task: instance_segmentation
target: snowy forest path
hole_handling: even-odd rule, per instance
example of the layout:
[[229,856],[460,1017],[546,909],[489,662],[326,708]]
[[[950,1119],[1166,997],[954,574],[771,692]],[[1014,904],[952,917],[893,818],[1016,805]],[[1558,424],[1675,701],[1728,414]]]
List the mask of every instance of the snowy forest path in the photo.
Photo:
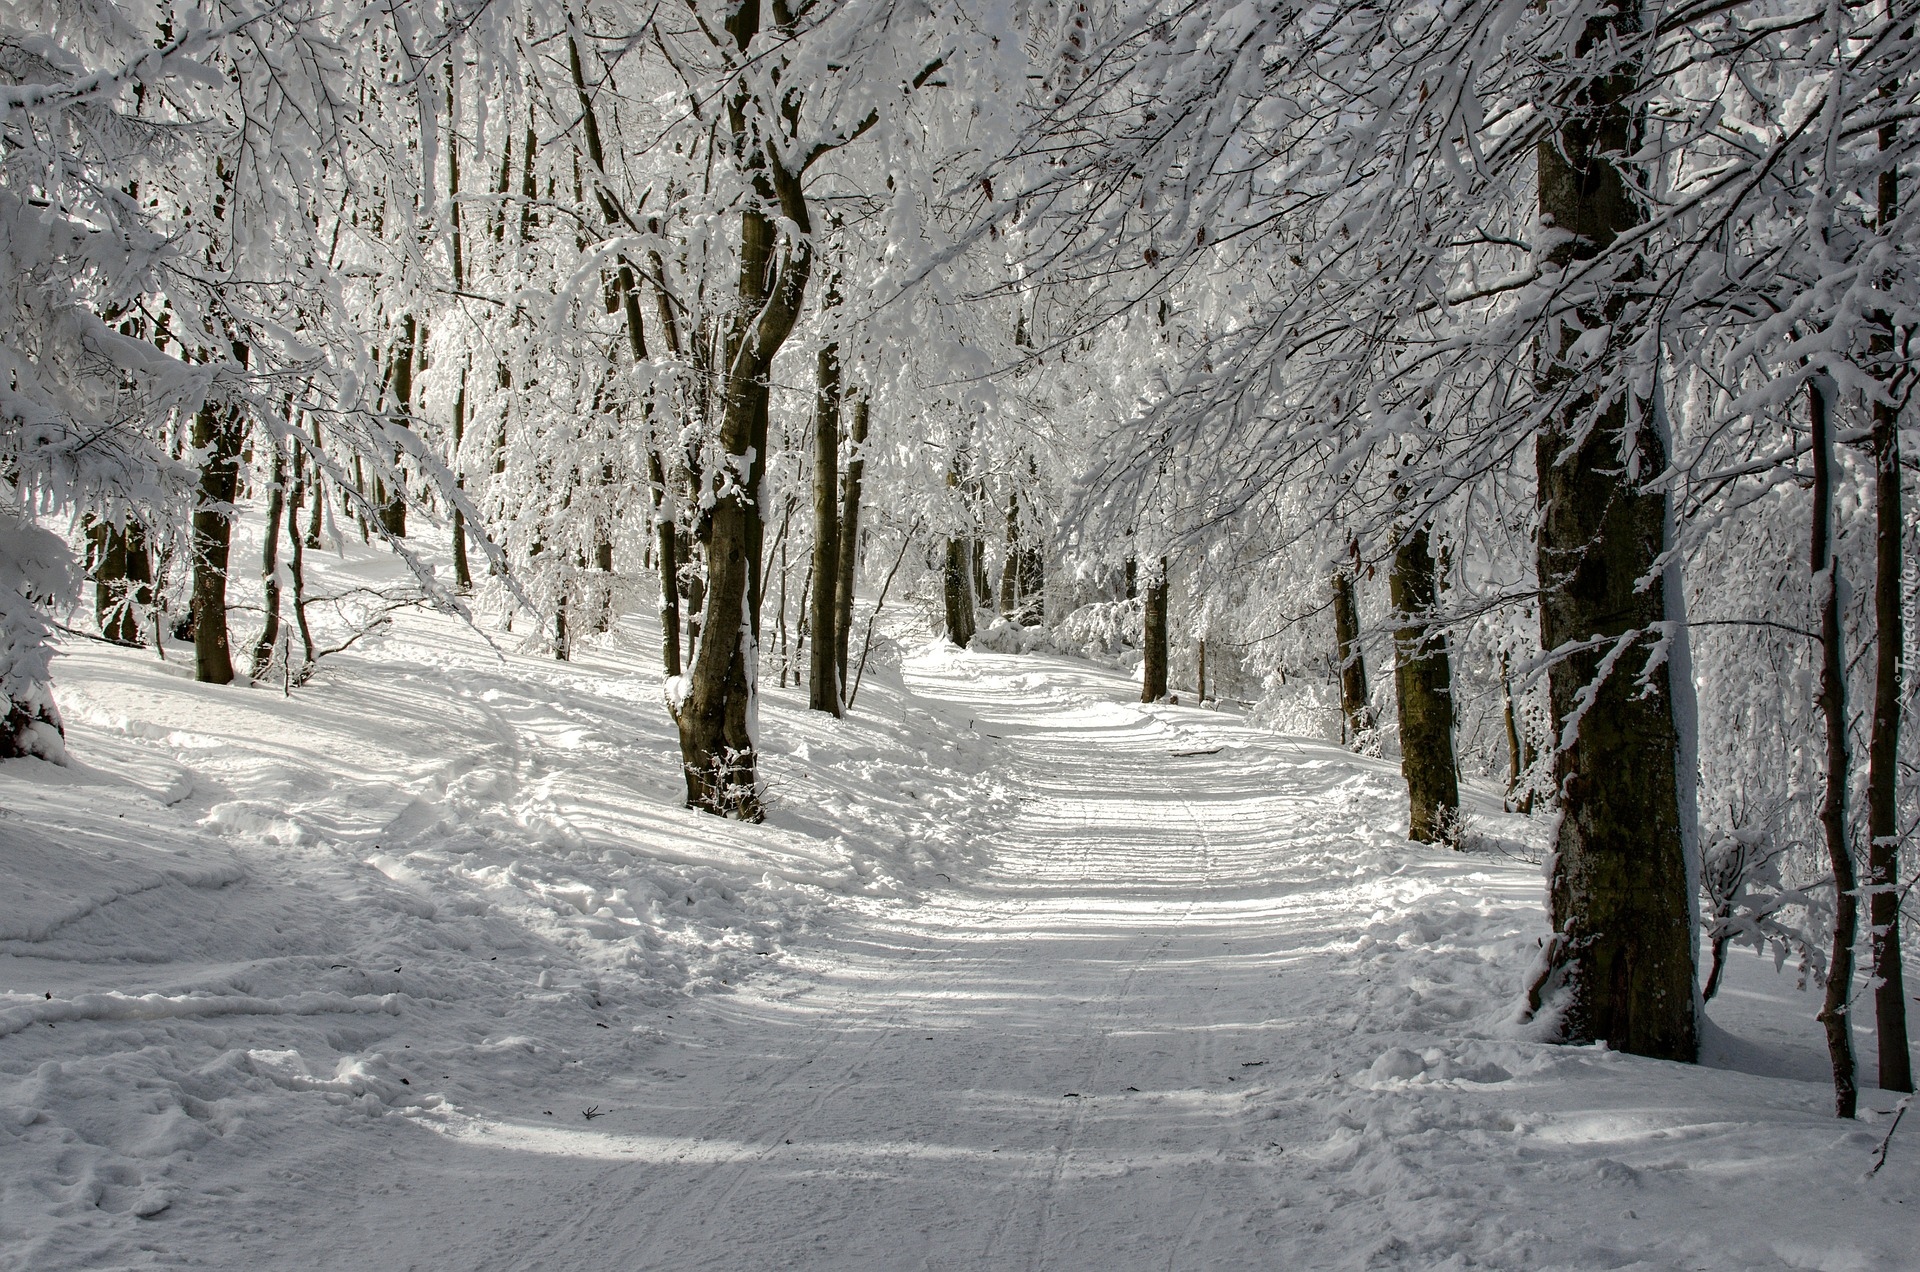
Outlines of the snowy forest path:
[[[70,741],[98,767],[0,766],[0,967],[0,1158],[0,1272],[167,1266],[343,1272],[633,1272],[637,1269],[1018,1270],[1393,1267],[1734,1269],[1914,1266],[1904,1236],[1920,1158],[1901,1149],[1858,1201],[1879,1128],[1834,1123],[1809,1001],[1762,959],[1735,960],[1700,1067],[1536,1041],[1513,1010],[1543,927],[1539,871],[1493,789],[1468,784],[1474,853],[1410,844],[1397,765],[1209,710],[1139,703],[1130,677],[1074,659],[925,648],[870,680],[857,717],[833,720],[776,685],[767,696],[771,813],[758,827],[689,813],[673,797],[679,756],[641,641],[554,660],[492,654],[448,621],[424,620],[299,698],[191,684],[126,650],[79,648],[66,661]],[[1869,1238],[1823,1219],[1862,1204],[1886,1220]]]
[[911,907],[871,907],[807,942],[805,983],[704,1004],[727,1028],[676,1095],[621,1121],[647,1134],[591,1136],[608,1157],[630,1156],[542,1208],[543,1237],[479,1263],[498,1270],[608,1266],[678,1268],[735,1268],[748,1250],[755,1265],[785,1267],[1188,1267],[1235,1261],[1272,1240],[1280,1137],[1249,1139],[1245,1109],[1267,1074],[1324,1069],[1315,1030],[1298,1030],[1296,1015],[1324,1016],[1352,970],[1312,917],[1352,883],[1327,876],[1320,843],[1301,857],[1276,848],[1313,841],[1312,827],[1351,810],[1341,782],[1284,775],[1305,758],[1300,746],[1214,715],[1117,701],[1117,677],[1065,662],[1038,674],[1033,660],[972,657],[908,675],[913,690],[997,743],[1018,813],[992,840],[983,872]]

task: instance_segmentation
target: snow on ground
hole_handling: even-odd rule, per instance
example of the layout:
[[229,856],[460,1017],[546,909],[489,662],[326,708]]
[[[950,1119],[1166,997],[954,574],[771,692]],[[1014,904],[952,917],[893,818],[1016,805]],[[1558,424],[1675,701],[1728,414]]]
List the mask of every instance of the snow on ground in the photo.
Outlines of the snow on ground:
[[[1754,956],[1738,956],[1700,1067],[1534,1043],[1513,1021],[1513,1000],[1543,927],[1537,864],[1410,845],[1394,766],[1192,708],[1142,707],[1121,675],[1068,659],[920,649],[900,674],[870,675],[853,720],[814,716],[794,691],[769,690],[762,723],[774,804],[767,826],[744,827],[684,811],[650,641],[618,638],[567,663],[494,652],[454,620],[415,613],[339,655],[301,691],[195,685],[145,654],[74,641],[57,667],[74,763],[0,765],[0,1267],[297,1269],[1108,1268],[1920,1268],[1920,1126],[1903,1128],[1884,1171],[1865,1177],[1887,1121],[1833,1121],[1812,998]],[[1472,813],[1502,839],[1539,837],[1481,794]],[[389,568],[356,554],[335,575]]]

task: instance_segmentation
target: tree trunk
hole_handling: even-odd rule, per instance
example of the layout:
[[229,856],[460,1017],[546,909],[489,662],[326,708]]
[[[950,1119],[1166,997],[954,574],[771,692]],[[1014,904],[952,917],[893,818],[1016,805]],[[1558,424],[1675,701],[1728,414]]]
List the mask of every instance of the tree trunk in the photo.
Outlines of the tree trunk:
[[1331,579],[1332,603],[1340,683],[1343,726],[1346,740],[1352,741],[1372,726],[1369,693],[1363,656],[1359,644],[1360,628],[1351,567],[1342,564],[1336,568]]
[[[1908,1034],[1900,930],[1899,828],[1897,807],[1898,741],[1902,703],[1904,628],[1900,594],[1903,561],[1901,472],[1897,407],[1891,401],[1874,403],[1871,443],[1876,477],[1875,688],[1868,752],[1868,876],[1870,957],[1875,984],[1878,1082],[1881,1089],[1912,1093],[1914,1085]],[[1891,315],[1878,314],[1872,349],[1884,360],[1879,374],[1890,397],[1899,390],[1894,380],[1909,372],[1903,360],[1896,360]],[[1877,219],[1883,233],[1888,231],[1898,210],[1898,169],[1892,165],[1879,176]],[[1895,125],[1883,125],[1878,138],[1881,151],[1892,150],[1897,138]]]
[[[847,466],[842,480],[837,592],[833,632],[834,655],[839,683],[843,688],[849,684],[849,645],[858,568],[860,515],[863,492],[864,450],[869,430],[869,400],[863,394],[854,400]],[[978,560],[977,543],[973,555]]]
[[1167,560],[1162,557],[1147,583],[1143,608],[1143,638],[1144,656],[1141,702],[1150,703],[1166,700],[1168,694],[1168,581]]
[[971,572],[967,556],[967,540],[956,537],[947,540],[944,576],[945,605],[948,634],[953,643],[963,649],[968,647],[976,632]]
[[[448,157],[448,184],[450,211],[450,255],[453,284],[456,291],[464,290],[464,239],[460,192],[459,134],[451,124],[454,119],[454,62],[450,58],[446,67],[446,106],[449,125],[446,141]],[[456,489],[464,489],[461,454],[464,437],[467,396],[467,369],[462,367],[453,409],[449,463]],[[451,515],[451,542],[455,587],[462,593],[471,591],[472,584],[464,512],[456,505]]]
[[[451,525],[453,566],[456,589],[463,593],[471,591],[472,582],[464,514],[457,505],[452,512]],[[463,368],[453,410],[451,460],[456,489],[465,490],[464,477],[461,467],[461,451],[463,442],[467,395],[466,388],[466,372]]]
[[835,656],[834,634],[836,618],[840,547],[838,455],[840,440],[841,375],[837,345],[828,344],[818,352],[812,495],[814,520],[812,569],[816,583],[813,592],[810,625],[815,635],[809,666],[809,709],[841,715],[843,691]]
[[[324,475],[316,457],[311,476],[305,480],[306,494],[312,505],[304,543],[305,548],[317,549],[321,547],[326,507]],[[311,424],[313,447],[316,456],[320,451],[321,433],[319,422],[316,418]]]
[[129,520],[124,527],[108,522],[96,522],[88,531],[89,573],[94,581],[96,621],[104,638],[116,643],[137,647],[145,645],[141,616],[152,604],[152,568],[142,527],[138,522]]
[[[763,528],[759,515],[771,363],[798,319],[811,267],[809,218],[797,175],[786,173],[773,158],[756,149],[752,174],[764,204],[778,195],[781,210],[801,234],[777,260],[775,222],[757,205],[742,213],[741,262],[735,324],[728,341],[726,384],[720,441],[726,473],[711,509],[704,616],[685,695],[676,710],[690,807],[751,821],[763,819],[755,746],[758,609]],[[757,6],[743,4],[727,22],[744,49],[758,20]],[[735,134],[745,150],[744,97],[729,106]]]
[[1016,492],[1009,490],[1005,516],[1004,558],[999,590],[998,607],[1003,617],[1015,618],[1019,610],[1020,546],[1018,501]]
[[657,546],[656,553],[660,589],[659,610],[662,632],[662,652],[665,676],[678,677],[682,671],[679,538],[668,495],[663,459],[657,450],[650,449],[648,455],[653,520]]
[[[287,527],[290,545],[289,574],[293,592],[293,610],[297,627],[302,639],[304,663],[310,666],[316,659],[315,647],[305,611],[304,570],[304,541],[300,531],[298,514],[303,498],[311,498],[316,503],[320,502],[319,469],[315,463],[312,478],[308,478],[305,457],[296,449],[295,456],[294,488],[291,496]],[[290,667],[287,674],[292,678]]]
[[[393,400],[392,415],[397,423],[410,428],[414,362],[416,354],[416,325],[412,314],[401,317],[401,334],[389,357],[389,384]],[[385,495],[378,501],[378,517],[381,528],[389,537],[404,538],[407,532],[407,500],[405,478],[399,463],[400,453],[396,448],[391,474],[393,485],[390,491],[385,489],[384,482],[376,482],[377,493]]]
[[234,678],[228,635],[226,592],[233,515],[238,483],[238,461],[245,432],[240,408],[208,402],[195,414],[192,433],[194,448],[203,455],[191,528],[192,550],[192,608],[196,679],[204,683],[229,684]]
[[262,575],[265,604],[265,617],[262,630],[252,653],[250,675],[257,680],[264,677],[271,662],[274,648],[279,638],[281,619],[281,589],[278,565],[279,541],[285,507],[287,472],[285,451],[277,438],[266,438],[267,444],[272,447],[267,504],[267,519],[262,548]]
[[1204,638],[1196,641],[1197,704],[1204,706],[1208,699],[1206,655],[1206,642]]
[[1431,552],[1429,527],[1423,524],[1398,535],[1389,579],[1390,595],[1395,615],[1395,683],[1403,772],[1409,791],[1410,839],[1458,846],[1458,791],[1453,739],[1454,724],[1450,661],[1444,633],[1429,628],[1429,617],[1437,599],[1438,579]]
[[[1666,497],[1637,489],[1631,472],[1651,477],[1666,468],[1665,450],[1647,402],[1630,417],[1623,393],[1603,403],[1571,383],[1582,372],[1570,359],[1578,330],[1563,329],[1539,349],[1541,398],[1565,402],[1535,442],[1540,513],[1537,547],[1543,648],[1551,652],[1601,639],[1602,646],[1561,653],[1548,671],[1557,782],[1563,801],[1549,880],[1553,933],[1533,996],[1560,995],[1559,1035],[1569,1042],[1605,1041],[1620,1051],[1691,1062],[1697,1053],[1691,886],[1679,800],[1681,751],[1666,663],[1640,677],[1625,660],[1634,644],[1645,648],[1662,635],[1666,601],[1661,586],[1639,587],[1665,547]],[[1634,153],[1640,128],[1628,100],[1635,87],[1631,63],[1585,83],[1555,135],[1542,139],[1536,150],[1539,214],[1565,236],[1543,262],[1552,271],[1594,256],[1642,218],[1616,156]],[[1640,23],[1636,8],[1590,19],[1574,53],[1587,55]],[[1590,329],[1616,323],[1626,311],[1622,298],[1603,300],[1577,324]],[[1616,331],[1608,367],[1638,335]]]
[[1821,385],[1809,383],[1809,402],[1814,473],[1810,563],[1820,626],[1820,669],[1818,699],[1826,730],[1826,774],[1820,818],[1837,893],[1831,959],[1820,1017],[1825,1030],[1834,1083],[1836,1115],[1850,1120],[1856,1113],[1857,1082],[1850,1009],[1857,928],[1856,878],[1847,832],[1845,803],[1849,769],[1843,640],[1839,606],[1839,567],[1831,546],[1831,481],[1827,400]]

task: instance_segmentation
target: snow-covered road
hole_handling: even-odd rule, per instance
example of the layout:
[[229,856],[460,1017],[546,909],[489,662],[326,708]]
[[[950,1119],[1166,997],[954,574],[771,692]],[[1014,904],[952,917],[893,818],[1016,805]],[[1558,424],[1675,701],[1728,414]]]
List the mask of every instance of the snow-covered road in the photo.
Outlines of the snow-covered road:
[[[1915,1151],[1862,1179],[1878,1131],[1826,1119],[1810,1002],[1752,959],[1739,965],[1706,1068],[1535,1043],[1512,1020],[1512,1001],[1540,926],[1538,865],[1409,845],[1394,766],[1187,708],[1138,706],[1124,677],[1069,660],[924,651],[868,699],[868,721],[830,722],[769,695],[775,810],[768,827],[734,828],[671,807],[671,742],[632,683],[639,656],[490,665],[443,632],[341,661],[354,683],[301,700],[191,686],[117,651],[82,652],[66,663],[76,750],[147,782],[3,769],[14,872],[83,849],[0,913],[0,1265],[11,1268],[594,1269],[1724,1268],[1913,1266]],[[396,717],[402,695],[455,707]],[[378,703],[379,720],[346,720],[353,701]]]

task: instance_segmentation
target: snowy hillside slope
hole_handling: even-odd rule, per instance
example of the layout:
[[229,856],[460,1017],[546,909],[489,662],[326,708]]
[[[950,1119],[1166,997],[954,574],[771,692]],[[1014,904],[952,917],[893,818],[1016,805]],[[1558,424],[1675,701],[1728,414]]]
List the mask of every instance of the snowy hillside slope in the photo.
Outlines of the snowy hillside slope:
[[[774,803],[768,825],[742,827],[678,807],[677,756],[646,637],[620,637],[567,663],[495,652],[454,620],[414,612],[337,657],[301,691],[195,685],[147,654],[70,641],[56,669],[74,763],[0,765],[0,1267],[25,1271],[180,1266],[240,1269],[1049,1268],[1894,1268],[1915,1266],[1920,1139],[1897,1138],[1884,1171],[1864,1177],[1886,1121],[1844,1126],[1828,1118],[1813,1000],[1756,958],[1738,958],[1700,1068],[1535,1043],[1513,1021],[1513,999],[1543,925],[1537,864],[1410,845],[1393,766],[1193,709],[1139,706],[1124,676],[1069,659],[921,649],[900,673],[870,676],[852,720],[811,715],[793,690],[767,692],[763,730]],[[1538,835],[1480,793],[1473,813],[1503,838]],[[390,566],[359,554],[330,568],[376,575]]]

